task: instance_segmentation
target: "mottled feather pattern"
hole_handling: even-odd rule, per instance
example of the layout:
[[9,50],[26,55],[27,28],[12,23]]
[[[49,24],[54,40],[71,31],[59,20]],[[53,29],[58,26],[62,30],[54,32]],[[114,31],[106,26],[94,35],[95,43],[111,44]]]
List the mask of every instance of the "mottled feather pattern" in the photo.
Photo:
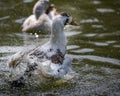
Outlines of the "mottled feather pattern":
[[[40,50],[36,50],[32,53],[29,55],[31,58],[32,59],[32,56],[36,57],[40,60],[47,59],[47,60],[51,60],[52,63],[57,64],[62,64],[64,59],[64,56],[60,50],[60,49],[55,50],[51,49],[46,52]],[[52,56],[48,56],[49,51],[50,52],[54,51],[52,52],[56,51]]]

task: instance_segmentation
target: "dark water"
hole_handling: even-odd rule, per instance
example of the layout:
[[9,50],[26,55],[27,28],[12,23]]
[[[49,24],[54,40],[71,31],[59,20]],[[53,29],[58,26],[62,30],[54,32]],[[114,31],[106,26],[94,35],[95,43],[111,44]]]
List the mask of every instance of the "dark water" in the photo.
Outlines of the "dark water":
[[66,29],[66,34],[68,38],[68,49],[67,53],[74,59],[72,64],[73,68],[78,74],[78,78],[69,83],[58,84],[48,83],[48,85],[41,85],[34,87],[31,85],[24,87],[26,88],[21,88],[11,89],[8,85],[3,82],[6,77],[4,76],[5,72],[7,73],[6,65],[6,61],[9,56],[14,53],[20,50],[24,45],[38,43],[44,43],[48,37],[48,36],[40,33],[39,38],[34,37],[37,36],[27,33],[21,33],[21,25],[24,19],[32,13],[32,8],[37,0],[0,0],[0,72],[0,96],[120,96],[120,1],[118,0],[51,0],[51,3],[53,3],[57,6],[58,10],[70,13],[79,24],[80,22],[80,27],[74,27],[72,26]]

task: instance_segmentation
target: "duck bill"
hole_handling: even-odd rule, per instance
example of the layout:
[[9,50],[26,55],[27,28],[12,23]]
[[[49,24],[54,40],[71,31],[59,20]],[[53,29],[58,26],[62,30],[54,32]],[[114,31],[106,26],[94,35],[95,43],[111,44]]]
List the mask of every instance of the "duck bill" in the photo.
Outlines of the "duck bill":
[[73,21],[69,24],[71,25],[78,26],[79,25],[76,21],[72,20]]

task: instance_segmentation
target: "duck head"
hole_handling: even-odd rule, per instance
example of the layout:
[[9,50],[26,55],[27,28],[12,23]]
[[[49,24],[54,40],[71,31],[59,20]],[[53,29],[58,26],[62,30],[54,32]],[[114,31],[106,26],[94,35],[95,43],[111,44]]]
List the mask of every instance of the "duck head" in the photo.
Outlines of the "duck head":
[[64,25],[70,24],[72,21],[72,17],[66,13],[61,13],[60,15],[62,16]]
[[52,21],[54,19],[56,15],[58,15],[57,9],[54,4],[51,4],[46,10],[45,12],[49,17]]
[[74,20],[71,16],[66,13],[61,13],[61,15],[65,17],[66,15],[67,18],[64,24],[65,25],[69,24],[72,25],[78,26],[79,24],[75,21]]

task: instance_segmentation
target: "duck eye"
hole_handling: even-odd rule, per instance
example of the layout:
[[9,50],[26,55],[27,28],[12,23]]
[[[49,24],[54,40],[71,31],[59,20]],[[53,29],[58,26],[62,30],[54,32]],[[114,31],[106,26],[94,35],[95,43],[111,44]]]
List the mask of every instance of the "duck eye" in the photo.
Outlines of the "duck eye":
[[68,17],[65,21],[65,22],[64,26],[65,24],[66,26],[69,21]]
[[69,16],[67,13],[61,13],[62,16],[70,17]]

